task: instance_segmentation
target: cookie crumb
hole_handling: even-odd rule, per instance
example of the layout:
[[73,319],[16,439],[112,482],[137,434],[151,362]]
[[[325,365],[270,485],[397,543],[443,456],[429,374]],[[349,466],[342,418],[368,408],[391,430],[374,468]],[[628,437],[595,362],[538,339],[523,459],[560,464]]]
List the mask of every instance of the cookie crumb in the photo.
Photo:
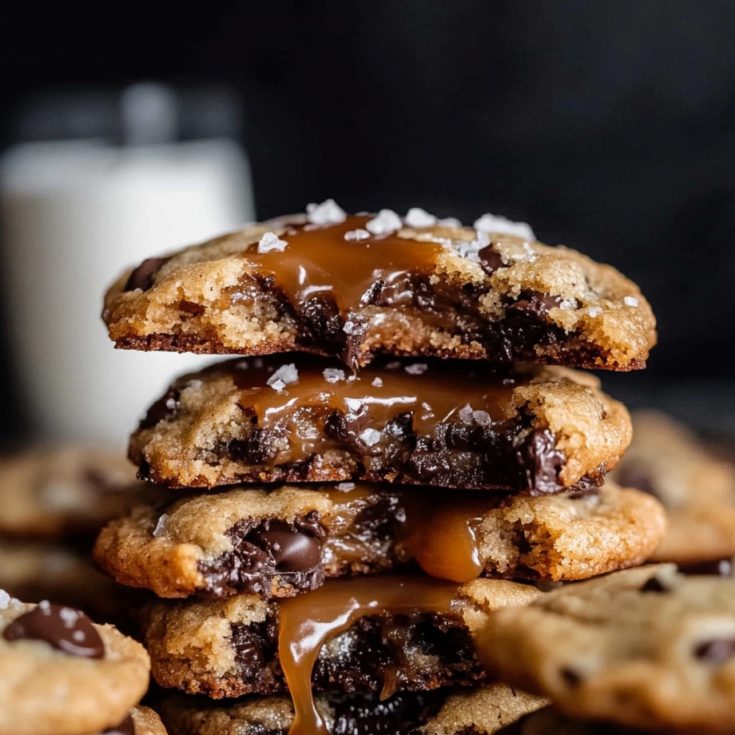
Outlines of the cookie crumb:
[[269,231],[263,234],[259,241],[257,249],[257,253],[266,253],[274,251],[282,251],[286,248],[288,243],[284,240],[280,239],[275,233]]
[[382,208],[376,217],[367,222],[366,229],[371,233],[375,235],[384,235],[389,234],[402,228],[402,222],[397,213],[392,210]]
[[535,236],[532,229],[527,223],[511,221],[506,217],[485,213],[474,222],[474,227],[477,231],[489,233],[513,235],[531,241],[535,240]]
[[331,197],[320,204],[314,203],[308,203],[306,209],[308,221],[312,224],[321,225],[337,224],[345,221],[347,216],[345,212]]

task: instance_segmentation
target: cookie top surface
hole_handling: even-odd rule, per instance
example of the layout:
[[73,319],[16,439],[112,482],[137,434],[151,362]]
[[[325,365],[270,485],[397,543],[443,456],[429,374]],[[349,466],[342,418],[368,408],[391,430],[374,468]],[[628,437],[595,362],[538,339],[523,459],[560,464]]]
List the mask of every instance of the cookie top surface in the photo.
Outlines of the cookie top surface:
[[575,580],[641,563],[654,551],[663,534],[666,520],[660,504],[652,496],[608,483],[596,493],[585,496],[506,497],[472,493],[451,494],[423,489],[344,483],[337,486],[307,487],[287,486],[275,489],[237,488],[214,494],[186,497],[161,505],[140,506],[127,516],[111,522],[101,533],[94,552],[98,565],[123,584],[149,588],[160,597],[223,596],[250,591],[265,597],[288,597],[320,586],[326,578],[382,572],[416,561],[426,574],[460,583],[482,576],[558,581]]
[[29,605],[16,601],[3,592],[0,596],[0,734],[5,735],[85,735],[118,725],[145,693],[148,683],[149,659],[143,647],[111,626],[94,624],[82,613],[71,608],[45,603]]
[[[265,601],[256,595],[240,595],[224,600],[151,603],[142,620],[145,644],[151,657],[153,678],[162,686],[216,698],[291,691],[294,696],[308,696],[312,685],[316,691],[426,691],[449,686],[469,686],[485,680],[476,657],[472,634],[483,626],[489,612],[500,607],[527,604],[541,594],[534,586],[502,580],[479,579],[459,587],[423,577],[380,577],[330,581],[318,590],[284,601]],[[292,650],[315,650],[313,676],[305,665],[293,665]],[[346,625],[321,624],[318,640],[307,633],[312,620],[321,620],[336,614]],[[293,677],[304,676],[307,690],[301,689]]]
[[735,464],[715,455],[695,433],[666,415],[652,411],[641,411],[633,415],[633,441],[613,476],[621,483],[639,488],[657,497],[665,505],[669,519],[669,529],[653,558],[657,560],[684,563],[713,560],[735,556]]
[[562,246],[550,247],[535,241],[530,232],[508,227],[497,219],[480,218],[476,229],[408,216],[404,221],[386,209],[378,215],[347,216],[337,208],[323,217],[315,208],[306,216],[294,216],[255,225],[163,257],[151,258],[120,277],[106,295],[103,317],[118,347],[253,355],[300,350],[342,355],[351,366],[368,364],[374,354],[476,358],[502,362],[516,360],[628,371],[643,366],[656,339],[654,315],[638,287],[615,270]]
[[526,689],[548,696],[560,710],[571,716],[618,723],[648,729],[730,732],[735,728],[735,579],[710,576],[684,576],[672,565],[659,565],[624,571],[551,591],[535,602],[510,614],[501,610],[489,616],[488,623],[478,638],[478,650],[490,673]]
[[321,482],[361,480],[538,494],[583,489],[600,483],[606,470],[614,466],[630,440],[630,419],[623,405],[602,393],[595,377],[557,367],[518,367],[512,371],[491,372],[483,364],[467,362],[395,360],[373,365],[351,376],[333,359],[293,355],[227,361],[181,378],[150,409],[131,438],[130,456],[146,478],[171,487],[215,487],[243,482]]
[[134,469],[119,451],[91,446],[63,446],[30,450],[18,455],[0,457],[0,493],[3,499],[3,510],[0,516],[0,534],[28,537],[57,538],[67,535],[93,534],[107,521],[125,512],[141,498],[143,486],[136,481]]
[[[319,696],[316,704],[322,712],[330,733],[357,733],[368,732],[388,735],[489,735],[526,714],[543,706],[544,700],[501,684],[493,684],[457,693],[443,691],[428,693],[401,693],[382,701],[374,697],[355,695],[349,697]],[[287,696],[253,697],[234,704],[210,704],[180,696],[165,699],[161,708],[164,718],[175,733],[187,735],[286,735],[293,721],[293,708]]]

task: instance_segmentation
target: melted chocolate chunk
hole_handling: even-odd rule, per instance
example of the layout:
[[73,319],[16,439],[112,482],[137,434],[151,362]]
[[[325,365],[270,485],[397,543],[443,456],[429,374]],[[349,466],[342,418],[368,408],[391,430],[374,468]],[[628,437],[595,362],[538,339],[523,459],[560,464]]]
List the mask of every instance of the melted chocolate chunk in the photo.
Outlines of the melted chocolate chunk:
[[483,269],[488,275],[492,275],[493,273],[504,265],[501,256],[495,250],[493,245],[491,244],[479,250],[478,255],[480,263]]
[[541,494],[558,492],[559,486],[559,474],[565,462],[565,458],[561,451],[556,448],[556,438],[549,429],[534,429],[517,452],[518,463],[526,477],[526,488],[533,494]]
[[100,735],[136,735],[136,729],[132,717],[128,714],[122,722],[115,726],[102,732]]
[[507,307],[509,311],[534,317],[545,318],[551,309],[559,306],[561,300],[559,297],[534,291],[530,291],[522,293],[521,298]]
[[340,353],[346,340],[346,335],[343,329],[344,322],[334,299],[328,296],[312,296],[300,304],[301,324],[301,335],[305,343],[311,345],[317,345],[322,349],[332,353]]
[[678,568],[681,573],[691,576],[700,575],[715,576],[728,578],[733,576],[733,559],[722,559],[688,564],[679,564]]
[[170,388],[165,395],[152,404],[144,417],[139,424],[139,429],[151,428],[161,422],[173,418],[178,410],[180,405],[180,391],[176,388]]
[[103,641],[89,618],[82,612],[66,606],[42,602],[32,610],[18,617],[5,628],[3,636],[7,641],[28,640],[42,640],[58,650],[73,656],[92,658],[103,658],[105,654]]
[[353,697],[342,697],[331,702],[334,712],[334,723],[331,735],[404,735],[414,732],[438,711],[444,699],[444,694],[410,693],[400,692],[387,699],[382,699],[377,696]]
[[156,257],[146,259],[131,273],[126,283],[124,290],[126,292],[139,289],[146,291],[153,285],[153,278],[160,269],[171,258],[165,257]]
[[715,639],[699,644],[695,650],[695,656],[700,660],[713,664],[722,664],[735,656],[735,639],[731,638],[721,639]]
[[641,592],[665,593],[669,591],[669,590],[655,575],[646,581],[641,588]]
[[233,551],[225,553],[212,562],[199,564],[200,570],[207,578],[209,592],[217,596],[248,591],[268,596],[270,592],[270,579],[275,576],[283,576],[288,584],[300,590],[314,589],[323,583],[324,574],[321,564],[321,552],[327,532],[319,521],[318,513],[313,511],[306,516],[289,523],[276,519],[267,520],[255,526],[251,520],[241,520],[228,532],[233,544]]

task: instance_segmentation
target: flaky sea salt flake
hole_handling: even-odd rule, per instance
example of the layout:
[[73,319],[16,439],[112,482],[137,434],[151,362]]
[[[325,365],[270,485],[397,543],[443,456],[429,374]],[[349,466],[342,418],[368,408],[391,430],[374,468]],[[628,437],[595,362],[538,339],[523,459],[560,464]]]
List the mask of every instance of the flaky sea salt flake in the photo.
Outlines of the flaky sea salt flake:
[[164,512],[159,518],[157,522],[152,535],[156,538],[162,537],[166,532],[166,527],[168,519],[168,515]]
[[593,306],[588,308],[587,312],[589,316],[593,318],[599,316],[602,312],[602,308],[597,306]]
[[280,367],[268,378],[267,383],[270,387],[277,391],[282,391],[285,387],[287,385],[298,381],[299,377],[295,364],[291,363],[292,364],[285,364]]
[[425,363],[414,363],[405,367],[405,372],[411,375],[420,375],[428,370],[428,365]]
[[535,240],[534,234],[531,228],[527,223],[511,221],[505,217],[485,213],[474,222],[474,228],[479,231],[498,234],[506,234],[516,236],[528,240]]
[[386,209],[382,209],[375,218],[368,221],[365,226],[368,231],[374,235],[386,235],[401,229],[402,225],[401,219],[397,213],[392,210]]
[[355,482],[341,482],[335,486],[337,490],[345,492],[352,491],[355,487]]
[[416,228],[429,227],[436,224],[437,218],[421,208],[417,207],[411,207],[408,211],[405,217],[405,223],[410,227]]
[[638,298],[631,296],[625,296],[623,301],[626,306],[633,307],[637,307],[640,303]]
[[345,232],[344,237],[344,241],[358,241],[368,239],[371,233],[366,230],[361,228],[356,229]]
[[372,386],[377,387],[382,387],[383,385],[383,380],[379,377],[375,377],[372,382]]
[[323,376],[326,381],[330,383],[336,383],[345,380],[345,373],[343,370],[335,368],[325,368],[323,371]]
[[307,219],[312,224],[321,225],[337,224],[346,221],[346,214],[333,199],[329,198],[320,204],[314,203],[307,204]]
[[284,240],[280,239],[275,233],[269,231],[262,235],[259,241],[257,251],[259,253],[266,253],[276,251],[282,251],[287,247],[288,243]]
[[375,429],[371,428],[367,428],[360,433],[359,437],[363,443],[367,446],[373,446],[379,442],[381,438],[381,433]]

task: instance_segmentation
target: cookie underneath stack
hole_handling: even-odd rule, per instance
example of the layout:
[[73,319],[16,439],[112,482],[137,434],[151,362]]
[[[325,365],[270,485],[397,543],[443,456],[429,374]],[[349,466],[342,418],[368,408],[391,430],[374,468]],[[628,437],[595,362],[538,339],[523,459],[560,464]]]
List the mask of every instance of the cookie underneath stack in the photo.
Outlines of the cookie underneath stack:
[[653,553],[665,530],[664,510],[653,496],[604,481],[631,441],[627,410],[602,392],[596,378],[567,368],[641,369],[656,338],[653,314],[637,287],[620,274],[569,249],[539,244],[526,227],[487,215],[469,229],[413,208],[403,219],[391,211],[350,217],[330,201],[309,207],[306,216],[274,220],[167,256],[151,258],[121,277],[106,295],[104,318],[117,347],[244,355],[178,379],[148,411],[130,440],[130,456],[142,477],[168,489],[168,497],[142,504],[104,528],[95,547],[95,561],[121,584],[148,589],[159,597],[142,612],[143,635],[157,684],[180,693],[164,698],[160,709],[171,732],[189,735],[231,731],[244,735],[354,733],[491,733],[544,705],[544,700],[493,682],[482,665],[486,635],[498,610],[523,609],[545,595],[543,589],[640,564]]

